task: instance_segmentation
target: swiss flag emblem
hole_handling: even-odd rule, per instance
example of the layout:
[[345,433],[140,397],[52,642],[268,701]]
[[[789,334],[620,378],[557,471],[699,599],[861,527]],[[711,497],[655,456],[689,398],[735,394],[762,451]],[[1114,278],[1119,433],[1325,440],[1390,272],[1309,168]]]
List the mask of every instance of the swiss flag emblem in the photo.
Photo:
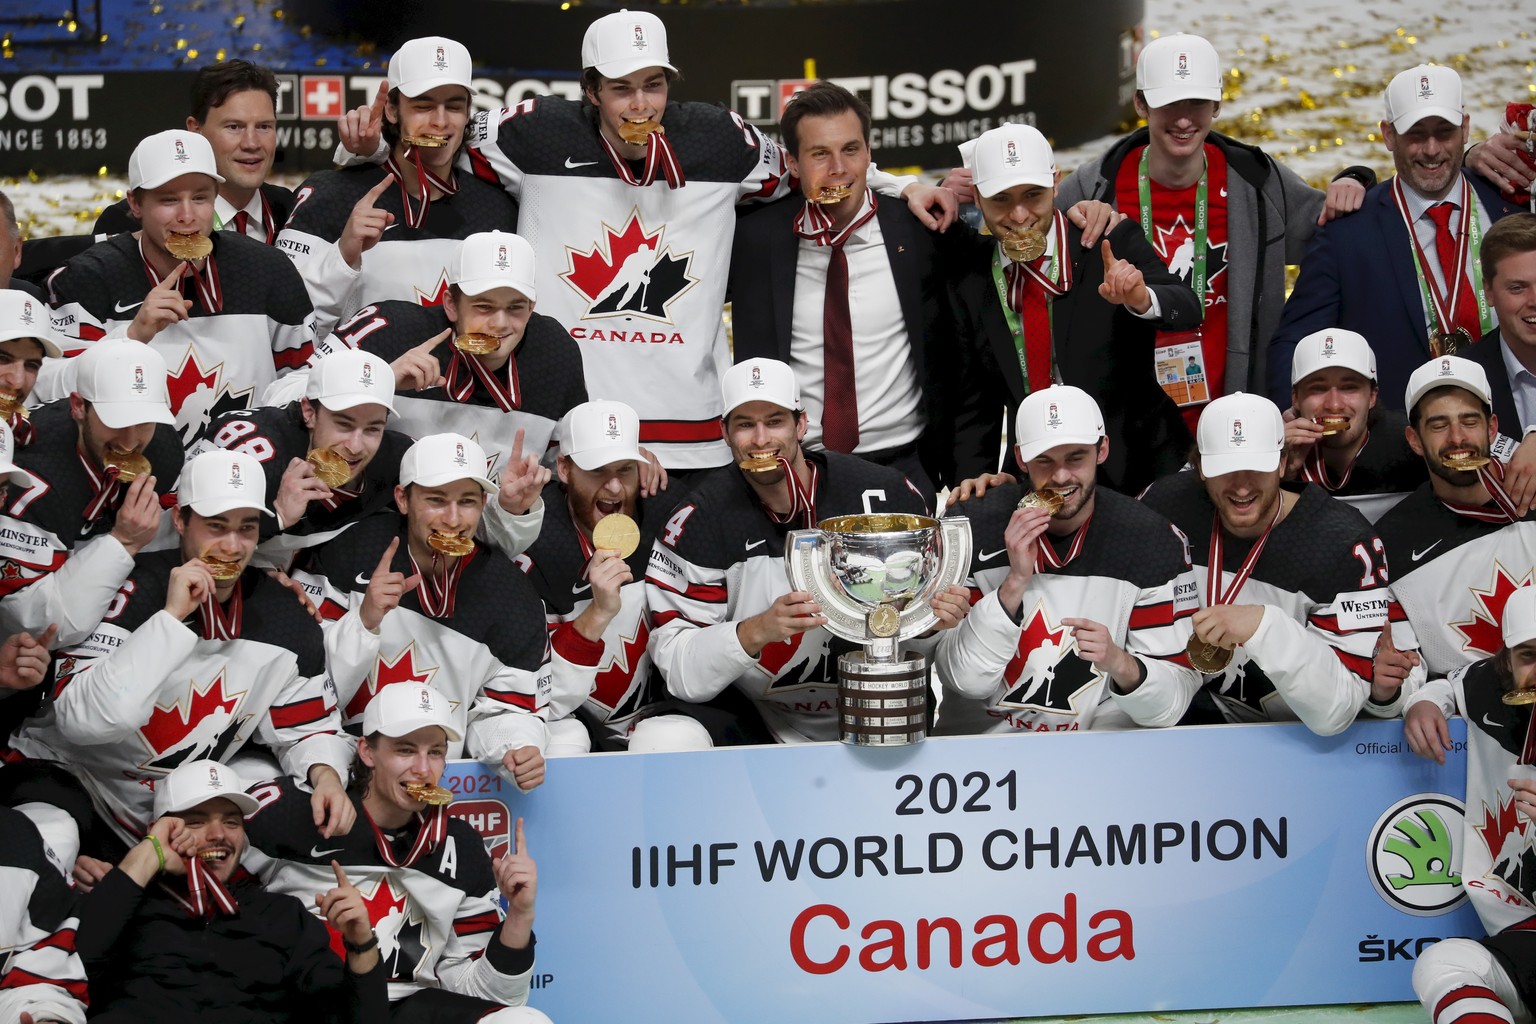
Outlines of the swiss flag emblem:
[[301,79],[300,97],[301,117],[306,120],[334,120],[343,112],[345,99],[344,80],[342,76],[305,75]]

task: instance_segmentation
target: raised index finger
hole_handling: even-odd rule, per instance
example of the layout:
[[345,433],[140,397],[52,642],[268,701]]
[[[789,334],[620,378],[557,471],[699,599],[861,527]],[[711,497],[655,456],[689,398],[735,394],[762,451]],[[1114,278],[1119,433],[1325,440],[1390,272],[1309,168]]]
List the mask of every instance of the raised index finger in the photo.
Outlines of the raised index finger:
[[1106,272],[1112,269],[1117,260],[1109,241],[1106,237],[1101,243],[1100,249],[1103,261],[1103,266]]
[[376,569],[374,575],[379,576],[389,572],[392,564],[392,562],[399,545],[399,536],[392,538],[388,546],[384,552]]
[[508,466],[514,466],[521,467],[523,462],[523,447],[525,435],[525,430],[522,428],[518,428],[515,433],[514,440],[514,447],[511,455],[508,461]]
[[381,124],[388,95],[388,85],[387,81],[381,81],[370,111],[370,126],[376,126]]
[[394,182],[394,177],[387,172],[383,179],[366,194],[362,202],[366,207],[373,207]]
[[525,836],[524,819],[520,817],[516,820],[513,852],[516,854],[526,854],[527,850],[527,846]]
[[338,887],[349,887],[350,883],[346,874],[340,864],[336,859],[332,859],[330,863],[333,869]]
[[418,347],[429,354],[454,335],[454,327],[449,327],[438,334],[426,340]]
[[156,286],[162,289],[170,289],[178,284],[188,266],[187,261],[179,261],[173,270]]

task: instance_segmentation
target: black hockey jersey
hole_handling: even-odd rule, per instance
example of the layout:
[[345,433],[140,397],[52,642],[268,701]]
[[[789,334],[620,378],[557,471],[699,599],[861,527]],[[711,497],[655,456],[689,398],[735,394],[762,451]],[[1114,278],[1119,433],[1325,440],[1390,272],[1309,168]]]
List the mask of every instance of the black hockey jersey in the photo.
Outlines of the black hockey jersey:
[[1315,459],[1309,460],[1302,470],[1302,479],[1317,484],[1330,494],[1354,507],[1373,523],[1427,479],[1427,472],[1422,458],[1410,449],[1405,438],[1406,414],[1396,410],[1378,408],[1377,420],[1369,429],[1364,444],[1351,465],[1340,477],[1336,477]]
[[[645,584],[653,622],[649,652],[673,696],[692,701],[707,701],[733,683],[757,703],[766,723],[780,743],[838,739],[836,657],[854,648],[821,627],[766,646],[756,659],[746,653],[737,637],[736,623],[769,608],[777,598],[791,591],[784,558],[785,537],[801,523],[774,524],[739,468],[728,465],[699,476],[693,490],[667,518],[651,551]],[[924,500],[900,472],[840,453],[806,452],[805,459],[819,470],[814,519],[869,512],[928,514]]]

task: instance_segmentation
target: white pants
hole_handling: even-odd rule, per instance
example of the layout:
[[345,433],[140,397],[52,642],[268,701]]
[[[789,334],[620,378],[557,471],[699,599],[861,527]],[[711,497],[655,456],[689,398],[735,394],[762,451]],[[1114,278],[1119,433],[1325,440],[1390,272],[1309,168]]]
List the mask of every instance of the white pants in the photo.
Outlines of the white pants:
[[[1413,971],[1412,982],[1417,996],[1431,1015],[1433,1024],[1452,1024],[1466,1014],[1481,1013],[1490,1018],[1524,1024],[1531,1024],[1532,1017],[1507,973],[1491,952],[1478,941],[1449,937],[1431,946],[1418,958]],[[1487,998],[1490,991],[1495,999]]]

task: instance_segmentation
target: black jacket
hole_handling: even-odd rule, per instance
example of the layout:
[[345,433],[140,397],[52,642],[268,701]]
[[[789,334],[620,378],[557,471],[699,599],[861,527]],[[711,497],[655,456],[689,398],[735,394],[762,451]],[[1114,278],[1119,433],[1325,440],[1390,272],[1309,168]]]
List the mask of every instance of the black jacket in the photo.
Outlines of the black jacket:
[[113,869],[81,904],[76,946],[89,978],[91,1016],[117,1021],[218,1021],[224,1024],[331,1021],[373,1024],[389,1019],[386,973],[377,968],[365,975],[354,975],[331,947],[327,927],[295,897],[268,892],[250,877],[229,886],[240,907],[234,916],[216,915],[208,922],[193,919],[186,908],[157,881],[142,890],[124,871]]
[[1526,425],[1521,423],[1514,398],[1512,386],[1503,359],[1500,329],[1495,328],[1460,354],[1483,367],[1487,375],[1492,399],[1492,413],[1497,417],[1500,433],[1519,439]]

